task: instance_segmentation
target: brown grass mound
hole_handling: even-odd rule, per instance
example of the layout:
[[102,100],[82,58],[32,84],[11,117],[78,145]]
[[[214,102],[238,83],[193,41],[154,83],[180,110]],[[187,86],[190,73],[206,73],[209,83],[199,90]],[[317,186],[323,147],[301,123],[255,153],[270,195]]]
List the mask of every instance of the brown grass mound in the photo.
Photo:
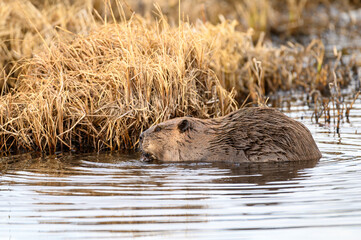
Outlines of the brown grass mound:
[[129,21],[124,20],[118,24],[90,24],[95,30],[89,34],[57,34],[53,43],[46,41],[50,46],[37,51],[27,61],[19,63],[20,74],[15,88],[7,94],[0,97],[0,149],[4,152],[39,150],[52,153],[59,150],[76,150],[76,151],[129,149],[135,147],[140,133],[151,125],[173,117],[188,115],[205,118],[223,115],[237,108],[237,100],[240,104],[249,94],[252,100],[260,99],[264,94],[281,89],[286,90],[293,88],[302,87],[308,91],[329,89],[328,84],[332,82],[336,85],[348,80],[339,69],[334,69],[338,79],[333,78],[333,69],[324,62],[325,49],[321,41],[315,40],[306,47],[289,43],[285,46],[276,47],[264,41],[261,33],[257,44],[253,43],[252,31],[244,32],[236,31],[237,22],[224,20],[218,25],[198,22],[195,26],[182,22],[179,27],[171,27],[159,13],[160,22],[146,21],[136,15]]
[[212,48],[210,42],[186,23],[178,29],[171,28],[165,23],[148,25],[142,20],[134,19],[132,21],[118,25],[106,25],[87,36],[80,36],[71,42],[57,42],[49,51],[30,59],[14,92],[1,97],[0,110],[0,124],[1,128],[0,143],[3,151],[10,151],[14,149],[35,150],[50,152],[63,148],[78,150],[87,149],[109,149],[132,148],[136,142],[140,131],[148,127],[152,123],[162,121],[171,117],[189,114],[200,117],[206,117],[222,115],[234,110],[236,106],[233,95],[223,89],[214,73],[209,67]]

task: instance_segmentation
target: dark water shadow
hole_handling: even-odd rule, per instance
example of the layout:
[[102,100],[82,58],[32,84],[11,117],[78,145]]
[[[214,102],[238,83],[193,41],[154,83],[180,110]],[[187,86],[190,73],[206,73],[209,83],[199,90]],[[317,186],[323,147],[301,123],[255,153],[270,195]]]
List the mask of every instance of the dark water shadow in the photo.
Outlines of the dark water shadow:
[[123,169],[122,175],[118,177],[133,175],[141,177],[148,175],[150,170],[161,172],[163,174],[158,174],[156,179],[152,178],[149,181],[154,181],[161,185],[161,179],[168,177],[167,171],[174,173],[174,168],[180,171],[197,171],[196,174],[203,175],[211,174],[224,175],[224,178],[218,178],[211,180],[215,183],[247,183],[260,185],[264,185],[270,182],[280,182],[289,181],[300,177],[304,177],[304,170],[315,167],[319,161],[290,162],[278,163],[244,163],[238,164],[223,162],[218,162],[206,163],[202,162],[182,163],[144,163],[139,160],[139,154],[101,153],[103,154],[63,154],[51,156],[42,156],[38,154],[29,153],[0,159],[0,168],[2,175],[9,171],[26,171],[54,177],[62,177],[78,175],[84,175],[90,172],[85,172],[81,169],[84,165],[89,169],[95,168],[114,169]]
[[293,162],[275,163],[247,163],[237,164],[224,162],[210,163],[190,163],[174,164],[178,167],[183,169],[196,170],[202,167],[204,172],[207,172],[207,170],[224,170],[226,178],[216,179],[211,181],[214,183],[244,183],[262,185],[266,185],[272,182],[283,182],[290,181],[294,179],[303,178],[307,177],[305,173],[307,169],[314,168],[319,161],[314,161]]

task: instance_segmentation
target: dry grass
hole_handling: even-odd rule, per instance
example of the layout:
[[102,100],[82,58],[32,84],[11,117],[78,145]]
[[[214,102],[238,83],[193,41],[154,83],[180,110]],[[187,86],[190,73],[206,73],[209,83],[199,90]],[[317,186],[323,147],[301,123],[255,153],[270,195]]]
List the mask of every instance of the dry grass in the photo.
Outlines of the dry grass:
[[148,24],[139,17],[118,25],[105,25],[87,36],[79,36],[71,42],[58,42],[43,53],[32,58],[26,64],[15,91],[2,97],[0,122],[2,130],[0,139],[3,152],[14,149],[37,150],[51,153],[61,149],[84,150],[94,149],[98,150],[109,149],[132,148],[136,142],[140,132],[153,123],[157,123],[174,116],[189,115],[204,117],[223,115],[235,109],[236,105],[232,95],[221,86],[215,74],[209,67],[212,53],[211,40],[202,36],[202,31],[197,31],[188,24],[184,24],[179,28],[172,28],[163,21],[158,24]]
[[[77,151],[131,149],[136,146],[139,133],[151,125],[173,117],[188,115],[204,118],[214,117],[226,114],[235,109],[247,98],[264,103],[264,94],[301,87],[308,92],[315,91],[326,94],[329,84],[344,85],[348,83],[347,66],[332,69],[325,61],[325,49],[321,40],[314,40],[307,46],[289,43],[276,48],[259,30],[269,31],[270,12],[264,11],[249,1],[245,1],[236,8],[238,16],[248,14],[249,24],[253,21],[255,30],[239,31],[246,25],[220,17],[219,24],[212,24],[207,20],[212,16],[201,3],[189,15],[200,12],[203,20],[191,24],[172,17],[171,11],[178,9],[178,1],[170,2],[171,8],[164,7],[168,16],[163,16],[159,8],[156,13],[158,21],[150,18],[143,18],[136,14],[127,21],[121,4],[112,3],[113,12],[103,7],[98,1],[50,2],[10,1],[0,0],[0,11],[6,8],[0,18],[0,50],[0,66],[3,70],[1,80],[14,88],[0,97],[0,150],[4,153],[35,150],[46,153],[67,150]],[[146,1],[140,1],[138,5],[123,6],[125,12],[132,13],[134,9],[147,15],[151,9]],[[291,17],[289,23],[298,20],[306,4],[292,10],[299,17]],[[224,4],[234,9],[233,1],[221,1],[217,4]],[[185,1],[183,6],[191,8],[190,1]],[[332,79],[334,72],[339,78]],[[263,4],[272,4],[271,0]],[[293,0],[288,3],[296,4]]]
[[[329,85],[330,92],[328,97],[325,97],[320,91],[316,89],[312,90],[310,99],[309,103],[313,104],[314,114],[313,112],[312,118],[314,118],[316,123],[319,123],[323,116],[325,124],[329,124],[332,121],[335,127],[337,133],[339,134],[340,126],[341,121],[345,119],[349,124],[349,118],[350,112],[354,105],[360,94],[360,90],[355,89],[354,93],[347,96],[341,93],[341,88],[340,81],[338,81],[338,77],[344,77],[337,74],[341,71],[335,71],[341,63],[341,59],[342,53],[337,51],[334,47],[334,53],[336,58],[332,71],[332,78],[333,82],[330,82]],[[350,74],[352,71],[346,67],[341,68]],[[347,100],[344,99],[347,98]]]
[[[43,1],[37,0],[0,0],[0,90],[4,91],[6,87],[14,87],[19,70],[19,63],[21,59],[31,57],[33,52],[49,44],[65,30],[75,33],[87,33],[104,20],[111,21],[113,17],[110,10],[103,2],[109,2],[117,20],[122,20],[124,15],[128,18],[134,13],[148,18],[157,17],[158,13],[153,0],[143,0],[129,1],[129,4],[121,4],[116,0],[84,0],[70,1],[48,0]],[[360,6],[359,1],[345,0],[340,1],[322,0],[313,1],[307,0],[287,0],[283,1],[271,0],[245,0],[241,1],[227,0],[182,0],[180,7],[178,0],[167,1],[163,0],[157,0],[168,22],[173,26],[178,25],[179,18],[194,23],[200,21],[216,24],[220,23],[220,18],[238,20],[237,30],[246,31],[250,28],[254,28],[253,40],[257,41],[264,31],[268,37],[271,32],[281,35],[316,33],[328,28],[333,24],[338,21],[337,17],[331,17],[328,10],[332,4],[342,12]],[[179,17],[179,10],[182,15]]]
[[[35,0],[0,0],[0,89],[2,93],[9,87],[14,87],[22,59],[32,57],[33,52],[36,52],[48,45],[55,39],[64,39],[64,32],[72,32],[78,34],[86,34],[105,21],[111,22],[114,15],[119,22],[135,13],[150,19],[159,18],[157,10],[153,0],[143,0],[129,1],[129,5],[117,0],[106,1],[102,0],[86,0],[70,1],[48,0],[43,1]],[[178,0],[167,1],[157,0],[160,8],[171,26],[178,26],[179,18],[194,23],[201,20],[205,23],[219,24],[223,19],[234,19],[238,21],[236,31],[246,31],[251,27],[254,31],[252,38],[256,42],[266,34],[266,39],[272,32],[282,36],[293,34],[303,34],[316,33],[335,25],[338,20],[337,16],[331,17],[328,9],[332,6],[340,9],[340,14],[361,5],[357,1],[347,0],[338,1],[324,0],[311,1],[307,0],[291,0],[283,1],[267,0],[263,1],[255,0],[236,1],[232,0],[212,0],[208,1],[200,0],[193,1],[189,0],[181,1],[180,7]],[[111,8],[106,6],[105,2],[110,3]]]
[[92,13],[92,0],[85,0],[78,4],[71,4],[67,1],[61,1],[50,4],[48,1],[42,1],[42,5],[37,4],[36,1],[10,0],[0,0],[0,92],[7,91],[6,87],[14,87],[21,63],[24,58],[28,58],[32,56],[34,51],[38,51],[48,45],[60,35],[64,38],[63,31],[64,30],[76,33],[86,33],[97,24],[94,20]]

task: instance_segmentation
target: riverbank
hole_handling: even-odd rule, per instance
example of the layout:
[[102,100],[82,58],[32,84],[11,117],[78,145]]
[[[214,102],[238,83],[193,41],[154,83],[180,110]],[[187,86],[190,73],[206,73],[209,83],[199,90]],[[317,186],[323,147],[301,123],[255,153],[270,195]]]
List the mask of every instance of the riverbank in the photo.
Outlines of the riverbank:
[[[339,90],[357,79],[358,59],[350,56],[346,62],[342,61],[343,51],[335,48],[332,56],[327,55],[327,50],[321,38],[316,38],[303,45],[295,42],[273,43],[266,30],[264,35],[258,28],[244,30],[244,23],[222,17],[218,22],[208,21],[209,16],[201,21],[182,21],[171,18],[168,10],[157,10],[157,19],[139,15],[131,6],[123,6],[129,13],[122,12],[121,7],[103,8],[103,18],[95,15],[96,5],[56,4],[41,5],[27,1],[23,2],[14,1],[13,5],[2,1],[3,7],[9,7],[7,22],[11,18],[17,3],[23,10],[22,19],[28,21],[27,25],[16,19],[9,29],[11,33],[8,38],[9,48],[3,48],[3,86],[0,98],[0,149],[5,154],[32,151],[51,153],[59,151],[92,151],[134,149],[137,144],[139,133],[153,124],[175,117],[189,115],[204,118],[221,116],[238,108],[246,101],[264,104],[269,94],[282,90],[301,89],[312,97],[321,96],[328,100],[326,107],[340,100]],[[323,99],[319,105],[322,109]],[[134,14],[130,18],[129,11]],[[291,32],[286,36],[293,36]]]

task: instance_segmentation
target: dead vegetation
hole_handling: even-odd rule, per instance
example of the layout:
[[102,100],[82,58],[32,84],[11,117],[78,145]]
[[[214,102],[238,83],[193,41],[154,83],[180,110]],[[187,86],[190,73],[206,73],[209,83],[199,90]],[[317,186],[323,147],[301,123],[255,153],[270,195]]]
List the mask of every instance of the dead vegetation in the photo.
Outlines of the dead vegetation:
[[[160,2],[161,7],[154,12],[153,6],[147,1],[136,1],[129,5],[115,1],[110,3],[108,8],[100,1],[85,0],[81,1],[12,1],[0,0],[0,37],[0,61],[2,94],[0,98],[0,148],[2,153],[12,153],[32,150],[48,153],[67,150],[77,151],[131,149],[135,147],[140,132],[151,125],[173,117],[189,115],[205,118],[223,115],[235,109],[246,99],[264,104],[266,94],[280,90],[300,88],[310,93],[316,92],[324,96],[331,96],[330,85],[345,86],[352,80],[347,71],[356,63],[351,61],[345,64],[334,58],[339,63],[337,68],[325,60],[325,48],[321,39],[315,39],[305,46],[290,41],[276,47],[267,37],[275,24],[271,20],[277,6],[273,1],[261,1],[270,6],[266,12],[252,1],[245,1],[236,6],[233,1],[200,2],[192,8],[189,1],[184,1],[181,9],[188,9],[190,23],[184,13],[179,15],[178,1]],[[296,31],[293,22],[302,19],[304,8],[311,8],[309,1],[287,1],[289,20],[283,19],[286,35]],[[219,18],[219,12],[209,13],[212,2],[215,10],[232,11]],[[226,20],[232,14],[247,21]],[[156,20],[152,18],[147,15],[156,15]],[[249,27],[255,28],[245,31]],[[196,14],[200,20],[195,19]]]
[[148,24],[142,19],[134,18],[133,20],[116,25],[110,24],[101,27],[87,36],[79,36],[70,42],[64,41],[57,42],[46,51],[35,56],[26,62],[14,91],[2,97],[0,122],[2,130],[0,138],[3,152],[13,149],[37,150],[52,153],[58,150],[111,149],[132,148],[138,137],[139,133],[152,123],[162,121],[171,117],[186,115],[209,117],[226,114],[236,108],[233,94],[224,89],[210,66],[212,51],[210,39],[204,38],[201,31],[197,31],[187,23],[178,28],[171,28],[164,20],[157,24]]

